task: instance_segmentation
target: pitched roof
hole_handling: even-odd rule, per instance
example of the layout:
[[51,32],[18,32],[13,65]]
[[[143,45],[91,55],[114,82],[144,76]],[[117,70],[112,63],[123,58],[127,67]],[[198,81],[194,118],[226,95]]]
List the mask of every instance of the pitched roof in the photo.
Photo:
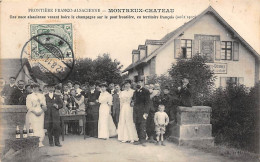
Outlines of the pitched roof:
[[174,39],[182,33],[193,24],[202,18],[205,14],[210,13],[224,26],[232,33],[234,37],[239,39],[240,40],[242,44],[244,44],[247,49],[252,52],[253,56],[260,60],[260,55],[243,39],[227,22],[210,6],[200,14],[194,18],[173,31],[164,36],[161,40],[161,41],[166,43],[162,43],[164,44],[152,52],[149,56],[142,59],[128,66],[123,72],[129,71],[129,70],[142,63],[146,63],[158,54],[159,51],[168,45],[169,41],[170,43],[172,39]]
[[18,77],[17,76],[21,68],[21,60],[19,59],[0,59],[0,63],[1,69],[0,73],[1,77],[5,79],[6,80],[10,79],[8,78],[12,76],[14,77]]

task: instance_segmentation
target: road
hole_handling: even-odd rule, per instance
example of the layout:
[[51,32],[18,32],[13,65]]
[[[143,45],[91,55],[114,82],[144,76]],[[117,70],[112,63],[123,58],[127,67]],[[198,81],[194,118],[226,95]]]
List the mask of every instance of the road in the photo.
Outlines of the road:
[[88,138],[84,140],[83,136],[73,135],[65,136],[65,141],[62,142],[63,147],[49,147],[46,137],[44,143],[44,147],[40,148],[41,155],[39,161],[50,162],[90,162],[150,162],[148,161],[157,162],[219,162],[232,161],[227,158],[209,153],[207,153],[191,148],[179,146],[173,143],[166,141],[166,146],[159,146],[149,143],[148,143],[146,147],[132,144],[128,143],[122,143],[118,141],[114,137],[108,140],[104,140],[93,138]]

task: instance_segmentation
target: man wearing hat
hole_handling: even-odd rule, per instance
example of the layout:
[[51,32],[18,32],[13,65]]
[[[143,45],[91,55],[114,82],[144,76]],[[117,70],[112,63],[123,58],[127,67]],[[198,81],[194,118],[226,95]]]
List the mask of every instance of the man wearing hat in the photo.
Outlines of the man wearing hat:
[[136,88],[137,88],[134,93],[133,96],[133,101],[132,103],[134,107],[134,120],[136,127],[139,140],[140,141],[133,143],[137,145],[140,144],[144,146],[147,146],[145,145],[146,139],[146,123],[148,116],[150,108],[150,95],[149,90],[148,90],[142,86],[144,86],[143,79],[144,78],[138,78],[138,80]]
[[96,86],[94,82],[90,82],[90,90],[86,93],[87,103],[87,110],[86,108],[87,115],[86,117],[87,123],[86,127],[87,125],[86,132],[87,130],[87,135],[89,135],[93,137],[97,137],[98,135],[98,126],[99,108],[99,103],[97,101],[99,97],[100,93],[100,91],[96,90]]
[[[63,106],[63,103],[60,97],[56,94],[54,94],[55,87],[53,86],[55,85],[48,85],[49,93],[45,95],[46,101],[47,109],[45,112],[45,116],[44,125],[47,130],[48,134],[49,142],[50,146],[54,146],[54,144],[59,147],[63,146],[60,143],[59,138],[61,131],[60,123],[59,108],[60,110]],[[54,136],[54,140],[53,142],[53,138]]]

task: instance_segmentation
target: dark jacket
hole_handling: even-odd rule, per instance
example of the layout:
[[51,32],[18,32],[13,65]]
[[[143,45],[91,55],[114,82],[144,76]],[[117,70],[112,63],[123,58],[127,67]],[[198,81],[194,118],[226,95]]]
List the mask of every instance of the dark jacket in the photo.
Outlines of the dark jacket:
[[135,90],[134,94],[133,95],[134,110],[134,114],[133,114],[135,123],[139,123],[142,122],[143,118],[143,116],[146,112],[148,115],[150,110],[151,104],[150,95],[149,90],[145,89],[146,88],[141,88],[139,92],[139,90]]
[[[87,108],[87,113],[95,113],[99,112],[99,103],[97,101],[99,97],[100,93],[100,91],[95,90],[94,93],[91,93],[91,91],[88,91],[86,94],[87,102],[87,106],[86,104]],[[90,102],[94,102],[96,104],[94,105],[90,105]]]
[[191,107],[192,105],[192,97],[191,93],[190,88],[189,86],[185,87],[180,87],[182,88],[178,91],[177,92],[178,98],[179,96],[180,106],[182,106]]
[[[45,112],[44,127],[45,129],[49,129],[49,127],[52,127],[54,129],[60,129],[60,121],[59,108],[60,110],[63,106],[63,103],[59,95],[53,94],[53,98],[51,99],[48,94],[45,95],[46,100],[47,110]],[[53,104],[57,104],[58,105],[58,109],[53,106]]]
[[14,105],[18,104],[18,100],[19,101],[15,96],[18,89],[18,88],[15,84],[12,88],[10,85],[11,84],[8,84],[4,86],[2,91],[1,94],[1,95],[5,97],[5,105]]

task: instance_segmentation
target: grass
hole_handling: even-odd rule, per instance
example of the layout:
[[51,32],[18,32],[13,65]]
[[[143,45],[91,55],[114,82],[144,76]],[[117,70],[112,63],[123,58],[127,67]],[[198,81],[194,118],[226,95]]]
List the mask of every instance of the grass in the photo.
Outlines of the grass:
[[205,152],[210,153],[217,154],[222,156],[227,157],[233,160],[241,161],[252,162],[259,162],[260,158],[259,154],[252,153],[245,151],[234,148],[229,147],[222,145],[218,145],[216,146],[192,146],[192,147]]

